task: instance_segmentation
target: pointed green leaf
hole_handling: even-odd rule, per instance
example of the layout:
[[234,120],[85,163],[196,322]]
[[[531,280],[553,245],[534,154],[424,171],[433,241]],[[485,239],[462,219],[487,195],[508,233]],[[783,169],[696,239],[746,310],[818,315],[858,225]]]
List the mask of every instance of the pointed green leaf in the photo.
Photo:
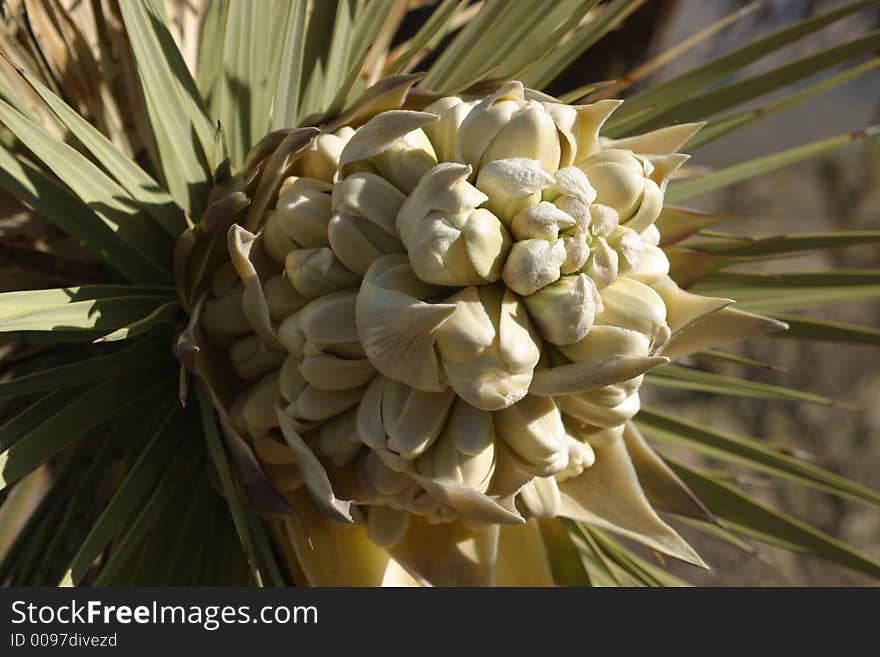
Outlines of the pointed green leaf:
[[260,572],[257,563],[248,515],[236,486],[232,471],[218,429],[214,411],[209,402],[200,391],[197,395],[200,410],[202,430],[204,434],[211,460],[218,475],[224,496],[228,505],[241,544],[256,580]]
[[[167,368],[157,368],[150,371],[114,378],[85,392],[63,408],[51,415],[43,417],[41,422],[0,452],[0,488],[4,488],[28,473],[79,437],[111,417],[137,398],[147,384],[170,375]],[[7,438],[0,438],[7,445]]]
[[56,140],[43,128],[29,121],[4,102],[0,101],[0,120],[29,150],[61,179],[104,223],[120,239],[127,244],[132,255],[138,257],[154,269],[154,280],[161,282],[170,279],[171,251],[171,241],[168,235],[156,227],[147,217],[142,214],[124,191],[97,167],[71,147]]
[[[168,470],[169,463],[184,439],[187,424],[184,411],[166,393],[161,403],[152,409],[140,408],[141,421],[130,426],[131,442],[141,450],[137,459],[131,466],[119,487],[92,527],[89,533],[82,541],[70,564],[73,583],[79,582],[112,539],[134,518],[151,492],[157,490],[162,474]],[[155,408],[161,409],[162,413],[155,413]]]
[[813,84],[766,103],[755,108],[751,108],[735,114],[714,119],[686,144],[691,151],[740,129],[747,127],[763,119],[837,88],[864,74],[877,69],[880,65],[880,58],[875,58],[856,66],[852,67]]
[[307,1],[303,0],[293,0],[286,22],[276,87],[275,91],[271,125],[272,130],[295,127],[298,123],[300,94],[306,30]]
[[387,77],[411,70],[409,65],[411,61],[426,50],[433,50],[433,48],[446,33],[449,24],[453,17],[464,8],[468,0],[442,0],[431,13],[429,17],[410,40],[407,48],[398,58],[394,60],[385,72]]
[[851,40],[768,71],[729,84],[700,95],[685,98],[669,103],[640,120],[631,118],[616,125],[616,131],[629,134],[648,131],[673,123],[701,120],[800,81],[819,72],[875,50],[880,42],[880,30],[874,30]]
[[755,256],[784,254],[825,249],[831,249],[880,243],[880,231],[845,231],[841,232],[807,233],[776,236],[761,238],[744,238],[735,236],[689,243],[688,248],[718,255],[745,256]]
[[708,174],[675,182],[669,185],[666,194],[666,202],[677,202],[712,191],[724,188],[734,184],[825,153],[868,137],[872,137],[878,133],[878,127],[871,127],[866,129],[820,140],[723,168]]
[[714,513],[732,529],[754,539],[850,568],[876,578],[880,577],[880,563],[849,546],[779,511],[773,510],[732,486],[717,479],[704,471],[667,459],[671,467]]
[[64,304],[21,311],[17,313],[0,316],[0,333],[26,334],[32,332],[43,332],[48,339],[56,341],[93,339],[148,316],[168,298],[164,296],[127,296],[104,299],[75,301]]
[[139,257],[136,251],[114,233],[99,217],[68,190],[34,167],[19,160],[4,148],[0,146],[0,185],[48,221],[75,239],[79,240],[98,260],[118,272],[128,280],[137,283],[145,283],[156,279],[155,267],[145,260]]
[[880,270],[834,270],[818,272],[790,272],[774,274],[736,272],[724,272],[711,275],[695,285],[692,291],[700,294],[737,299],[736,308],[761,312],[781,312],[880,296]]
[[880,506],[880,494],[870,489],[801,460],[787,455],[781,451],[756,440],[717,430],[711,427],[688,421],[653,408],[643,408],[637,417],[637,424],[649,440],[681,446],[710,457],[797,482],[869,505]]
[[647,383],[664,387],[735,396],[768,399],[774,399],[830,405],[841,404],[826,397],[784,387],[767,384],[676,366],[664,366],[645,375]]
[[738,72],[767,55],[801,39],[830,24],[869,7],[876,0],[859,0],[833,11],[804,19],[711,60],[702,65],[638,93],[628,99],[607,124],[607,136],[618,137],[625,135],[615,134],[614,126],[636,113],[652,106],[662,107],[671,102],[679,102]]
[[126,523],[107,560],[95,581],[95,586],[103,586],[112,581],[129,556],[142,544],[143,538],[160,517],[167,506],[176,498],[186,499],[199,477],[203,477],[204,457],[199,452],[193,436],[184,434],[181,448],[152,488],[153,492]]
[[175,300],[161,305],[144,317],[129,323],[99,338],[94,342],[110,342],[129,339],[154,331],[163,326],[173,326],[181,321],[181,306],[179,301]]
[[184,229],[183,213],[168,194],[160,188],[157,182],[127,156],[118,150],[114,144],[75,111],[32,76],[22,69],[17,70],[58,118],[89,152],[106,173],[118,183],[144,211],[151,215],[170,236],[176,238]]
[[[540,89],[546,86],[580,55],[643,4],[646,0],[612,0],[599,8],[595,17],[577,28],[569,39],[549,49],[544,57],[524,75],[524,82],[527,86]],[[588,1],[587,6],[596,4]]]
[[774,314],[775,318],[785,322],[790,326],[788,330],[774,335],[773,337],[780,337],[807,340],[828,341],[842,343],[880,345],[880,329],[833,321],[790,315]]
[[192,216],[200,216],[210,184],[213,165],[208,159],[212,151],[214,128],[206,113],[196,86],[176,45],[152,3],[141,0],[133,0],[119,4],[134,58],[152,131],[158,148],[163,179],[173,199]]
[[149,340],[111,353],[39,371],[0,383],[0,398],[8,398],[23,395],[98,382],[119,375],[146,369],[152,367],[164,358],[170,360],[171,356],[167,343],[163,341]]

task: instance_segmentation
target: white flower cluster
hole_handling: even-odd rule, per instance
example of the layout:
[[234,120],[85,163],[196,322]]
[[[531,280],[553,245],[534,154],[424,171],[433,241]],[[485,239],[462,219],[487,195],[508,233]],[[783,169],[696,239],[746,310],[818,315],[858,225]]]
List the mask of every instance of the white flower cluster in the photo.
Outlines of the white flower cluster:
[[678,127],[612,143],[597,134],[618,101],[571,107],[510,82],[486,98],[442,97],[420,111],[392,110],[379,113],[359,128],[321,134],[297,162],[255,235],[237,226],[230,233],[231,260],[239,279],[221,268],[204,313],[213,342],[228,346],[236,373],[246,383],[230,412],[235,429],[249,440],[266,472],[281,491],[304,489],[334,519],[366,523],[371,539],[386,548],[402,540],[413,514],[433,523],[461,519],[473,526],[522,522],[524,517],[559,514],[560,488],[588,473],[596,458],[593,447],[621,440],[624,423],[637,412],[643,372],[667,361],[660,354],[697,298],[682,291],[668,278],[669,266],[653,224],[662,209],[666,180],[685,158],[673,152],[695,129]]

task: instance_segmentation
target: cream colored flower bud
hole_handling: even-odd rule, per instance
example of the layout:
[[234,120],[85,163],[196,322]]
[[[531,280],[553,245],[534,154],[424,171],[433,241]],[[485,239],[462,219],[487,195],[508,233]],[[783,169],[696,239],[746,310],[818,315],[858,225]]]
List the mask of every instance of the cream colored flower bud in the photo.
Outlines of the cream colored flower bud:
[[443,391],[447,385],[434,347],[436,332],[458,310],[455,304],[426,303],[420,300],[440,296],[448,289],[425,283],[415,276],[406,255],[380,257],[369,269],[358,292],[356,306],[356,318],[358,333],[366,354],[378,371],[388,377],[425,391]]
[[610,407],[599,404],[590,393],[576,395],[569,395],[558,397],[557,402],[560,408],[565,415],[585,425],[606,428],[617,427],[636,415],[640,409],[640,399],[638,393],[632,394],[619,404]]
[[457,163],[444,163],[436,166],[423,177],[401,208],[396,218],[396,227],[408,252],[413,271],[423,281],[440,285],[463,286],[493,282],[501,276],[501,268],[510,246],[510,238],[504,226],[490,211],[476,208],[486,200],[486,196],[466,181],[471,168]]
[[380,113],[361,126],[348,142],[340,155],[338,178],[344,179],[352,173],[370,171],[379,174],[405,194],[410,193],[424,174],[438,162],[431,142],[420,128],[439,119],[436,115],[404,110],[393,110]]
[[567,197],[579,200],[587,207],[596,199],[596,193],[583,171],[574,166],[568,166],[553,172],[554,183],[544,189],[542,195],[544,200],[553,201],[560,197]]
[[590,233],[595,236],[606,237],[612,233],[619,225],[619,216],[616,210],[605,205],[595,203],[590,206]]
[[668,276],[670,265],[665,253],[659,247],[650,245],[645,245],[644,250],[643,259],[637,268],[629,274],[630,277],[646,285],[652,285]]
[[238,375],[244,379],[256,379],[272,371],[278,369],[286,357],[286,353],[273,348],[267,345],[257,335],[249,335],[235,342],[230,349],[230,357],[233,367]]
[[302,178],[289,177],[282,185],[274,211],[270,212],[264,227],[266,249],[275,260],[283,262],[286,254],[294,247],[310,248],[328,246],[327,225],[331,216],[331,192],[332,188],[330,184],[313,178]]
[[599,152],[577,166],[585,173],[596,194],[595,203],[611,207],[618,213],[620,222],[624,223],[638,211],[644,192],[647,178],[644,163],[629,151],[612,149]]
[[495,413],[495,427],[497,434],[522,460],[524,469],[537,476],[548,476],[560,471],[567,465],[568,455],[566,440],[566,432],[559,409],[552,398],[527,395],[519,402]]
[[293,286],[299,293],[308,298],[315,298],[328,293],[358,285],[359,277],[344,266],[336,257],[330,248],[323,247],[311,249],[300,249],[289,252],[285,260],[285,273]]
[[552,203],[546,201],[542,201],[536,205],[526,208],[518,212],[513,218],[511,225],[511,232],[515,239],[522,240],[533,238],[548,240],[554,240],[558,238],[560,232],[575,225],[576,221],[573,217]]
[[568,256],[565,249],[565,245],[561,240],[551,241],[539,239],[531,239],[514,243],[512,247],[502,272],[502,277],[507,287],[522,296],[530,295],[558,279],[561,274],[561,269]]
[[522,298],[530,316],[544,339],[558,345],[572,344],[581,340],[587,335],[593,325],[596,315],[602,311],[602,301],[598,290],[592,280],[583,274],[572,276],[565,276],[535,293]]
[[532,327],[524,306],[514,294],[498,286],[469,287],[444,301],[457,309],[438,329],[436,343],[448,381],[457,394],[470,404],[482,410],[497,410],[515,403],[527,393],[534,369],[540,357],[539,337]]
[[420,129],[409,132],[393,145],[373,158],[372,163],[380,174],[395,185],[400,190],[408,194],[414,189],[423,175],[437,163],[437,158],[431,143],[423,131]]
[[507,83],[496,93],[479,102],[468,114],[459,127],[457,151],[462,160],[474,167],[476,171],[493,160],[512,158],[527,158],[539,161],[546,170],[555,171],[560,165],[561,148],[556,123],[542,103],[525,99],[523,86],[520,82],[512,81]]
[[457,398],[453,406],[446,424],[441,434],[429,451],[420,457],[417,462],[418,471],[423,475],[437,479],[453,481],[484,493],[489,485],[495,468],[495,432],[491,413],[474,408],[462,400]]
[[662,332],[662,328],[666,328],[666,307],[661,297],[650,287],[629,278],[618,278],[613,284],[602,291],[603,312],[596,317],[596,324],[609,325],[635,330],[651,338]]
[[555,479],[560,482],[578,477],[588,468],[594,464],[596,458],[595,453],[591,445],[587,441],[579,439],[569,435],[566,439],[566,444],[569,455],[567,467],[555,475]]
[[460,126],[469,113],[480,101],[466,101],[456,96],[441,98],[427,106],[424,111],[439,116],[439,120],[433,123],[426,124],[423,129],[433,145],[439,161],[444,162],[452,162],[458,160],[457,150],[457,142]]
[[618,264],[619,256],[603,237],[597,237],[591,244],[590,258],[582,269],[594,282],[599,290],[606,288],[616,280],[618,273]]
[[205,303],[203,315],[203,325],[213,340],[224,343],[228,342],[231,337],[244,335],[251,332],[250,325],[243,311],[243,285],[239,282],[221,298],[209,300]]
[[339,163],[339,157],[345,145],[354,133],[353,129],[346,126],[333,133],[322,133],[314,140],[309,148],[300,156],[298,163],[303,176],[320,179],[328,182],[332,181]]
[[242,407],[242,417],[248,433],[252,436],[262,436],[270,430],[278,426],[278,420],[274,410],[280,392],[279,387],[279,376],[277,373],[268,376],[245,392]]
[[316,445],[318,452],[332,464],[337,467],[350,463],[356,456],[361,449],[363,445],[356,431],[356,409],[349,409],[348,411],[325,422],[316,431],[317,436]]
[[286,276],[279,275],[264,281],[263,288],[271,318],[274,322],[279,323],[307,304],[309,300],[295,290]]
[[525,208],[535,205],[541,201],[542,190],[554,182],[553,176],[536,160],[525,158],[510,158],[488,162],[479,172],[475,186],[488,197],[485,207],[495,214],[504,224],[509,224],[515,214]]
[[364,387],[353,388],[342,390],[324,390],[312,385],[306,385],[297,397],[285,410],[289,416],[296,420],[318,422],[326,420],[356,406],[363,395]]
[[637,331],[617,326],[603,325],[594,325],[586,337],[576,343],[568,345],[560,345],[559,349],[569,359],[576,362],[582,362],[597,361],[610,356],[627,356],[636,358],[647,356],[650,350],[650,341],[646,335]]
[[634,231],[624,226],[619,226],[608,236],[607,241],[610,247],[613,248],[618,255],[618,274],[626,274],[638,268],[641,264],[645,256],[645,252],[646,248],[639,235]]
[[646,245],[653,246],[659,246],[661,237],[658,229],[655,224],[652,224],[641,231],[640,236],[642,240]]
[[444,426],[448,412],[455,396],[452,390],[448,389],[437,393],[415,390],[400,382],[390,380],[385,382],[382,394],[381,405],[382,420],[387,439],[385,447],[407,460],[411,460],[424,453],[432,444],[439,435]]
[[358,217],[347,215],[334,215],[328,225],[328,237],[334,253],[345,266],[354,273],[363,276],[373,262],[384,255],[404,253],[405,249],[400,241],[371,222]]

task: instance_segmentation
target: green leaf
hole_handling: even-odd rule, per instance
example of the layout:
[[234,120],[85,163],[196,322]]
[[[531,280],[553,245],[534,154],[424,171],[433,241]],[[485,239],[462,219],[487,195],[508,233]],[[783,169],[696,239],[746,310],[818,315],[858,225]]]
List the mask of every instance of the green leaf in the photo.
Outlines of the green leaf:
[[790,327],[787,331],[774,334],[773,337],[790,338],[804,340],[828,341],[842,343],[880,345],[880,329],[833,321],[791,315],[773,314],[775,318],[787,323]]
[[[155,484],[152,495],[147,498],[132,518],[127,521],[94,583],[97,587],[108,585],[135,550],[142,545],[143,538],[161,516],[167,506],[177,497],[181,502],[189,497],[199,478],[204,476],[204,456],[200,454],[193,435],[184,435],[181,448]],[[153,552],[148,558],[156,558]]]
[[705,349],[696,353],[692,354],[692,357],[701,361],[719,361],[778,372],[787,372],[786,368],[766,362],[741,356],[736,354],[709,349]]
[[607,125],[607,135],[613,137],[625,136],[614,131],[616,126],[636,113],[654,106],[661,108],[672,102],[681,102],[731,75],[739,72],[765,56],[801,39],[826,26],[872,5],[876,0],[859,0],[836,10],[802,20],[709,61],[702,65],[636,94],[620,107]]
[[132,0],[119,4],[134,58],[151,128],[158,148],[162,177],[173,199],[192,216],[200,216],[210,185],[213,163],[208,159],[212,153],[214,128],[206,113],[199,93],[182,57],[166,27],[152,4],[143,0]]
[[795,83],[818,72],[837,65],[876,49],[880,41],[880,30],[874,30],[851,40],[776,68],[707,92],[701,95],[685,98],[669,103],[639,120],[634,117],[615,126],[618,131],[628,133],[649,131],[672,123],[698,121]]
[[[431,65],[422,81],[422,86],[442,93],[455,87],[455,81],[461,83],[469,78],[463,73],[460,79],[451,77],[462,59],[475,49],[477,45],[487,34],[491,34],[491,26],[500,19],[507,8],[507,4],[501,0],[488,0],[481,5],[477,14],[464,25]],[[480,66],[481,70],[493,65],[493,61],[483,61]],[[518,3],[520,8],[527,3]]]
[[783,513],[769,508],[732,486],[717,479],[706,472],[667,458],[671,467],[719,519],[732,529],[742,534],[763,542],[844,566],[876,578],[880,576],[880,563],[845,544]]
[[[196,85],[209,110],[209,116],[215,116],[217,89],[222,76],[223,62],[223,49],[228,9],[228,0],[215,0],[207,4],[201,24],[197,57],[196,74]],[[219,162],[215,160],[215,167]]]
[[387,77],[411,70],[410,63],[421,53],[427,50],[432,50],[446,33],[450,22],[454,16],[464,8],[469,0],[442,0],[431,13],[429,17],[410,40],[407,48],[388,68],[385,73]]
[[735,298],[739,309],[770,313],[781,312],[880,296],[880,270],[835,270],[818,272],[792,272],[773,274],[734,272],[724,272],[713,274],[695,285],[692,291],[705,295]]
[[145,342],[136,343],[129,347],[104,355],[38,371],[27,375],[0,383],[0,398],[8,398],[53,390],[64,387],[75,387],[108,379],[114,376],[138,371],[152,367],[163,359],[172,359],[166,341],[149,340]]
[[159,306],[168,300],[166,296],[133,296],[128,296],[94,300],[74,301],[58,305],[27,310],[23,309],[14,314],[5,314],[0,317],[0,333],[26,334],[32,332],[44,332],[49,339],[56,341],[93,339],[148,316]]
[[677,202],[731,185],[775,170],[806,159],[817,156],[868,137],[872,137],[878,133],[878,127],[871,127],[866,129],[820,140],[723,168],[708,174],[675,182],[668,186],[665,197],[667,202]]
[[688,248],[718,255],[745,256],[755,256],[784,254],[825,249],[831,249],[880,243],[880,231],[845,231],[843,232],[807,233],[757,238],[730,236],[731,237],[688,243]]
[[164,326],[168,327],[176,325],[181,319],[181,304],[177,299],[161,305],[144,317],[119,328],[99,338],[94,342],[110,342],[134,338],[143,334],[155,331],[159,328]]
[[174,288],[169,286],[162,286],[96,285],[84,285],[67,287],[17,291],[0,293],[0,318],[28,310],[47,308],[73,302],[117,298],[125,296],[141,296],[154,297],[163,296],[167,300],[174,296]]
[[590,526],[588,530],[594,539],[596,544],[617,566],[631,573],[646,585],[654,587],[685,587],[690,586],[687,582],[667,572],[661,568],[642,559],[610,537],[607,533]]
[[223,44],[221,77],[218,83],[216,108],[227,137],[233,169],[241,166],[248,151],[267,131],[270,125],[272,105],[279,82],[281,55],[272,36],[277,25],[286,25],[291,7],[289,3],[277,3],[269,0],[255,3],[247,0],[228,0]]
[[298,125],[300,93],[306,33],[306,24],[307,4],[306,0],[292,0],[286,23],[275,92],[271,124],[271,130],[293,127]]
[[554,580],[559,586],[589,586],[590,582],[578,551],[573,542],[564,520],[557,518],[539,518],[537,520]]
[[[114,415],[137,398],[151,382],[169,377],[169,368],[158,368],[151,371],[114,378],[86,391],[64,407],[50,415],[42,417],[42,421],[23,435],[16,437],[11,445],[4,432],[0,433],[4,448],[0,455],[0,488],[4,488],[24,476],[75,440]],[[173,389],[173,383],[169,383],[169,389]]]
[[22,69],[16,69],[19,73],[59,119],[101,166],[105,173],[114,179],[144,211],[151,215],[170,236],[176,238],[184,229],[183,213],[170,196],[158,186],[157,182],[127,156],[118,150],[110,140],[31,75]]
[[[169,467],[172,457],[180,448],[187,425],[185,413],[166,392],[161,403],[151,409],[140,407],[136,415],[141,421],[128,424],[132,444],[140,450],[138,458],[131,466],[121,484],[80,545],[70,564],[71,575],[74,583],[79,583],[95,562],[98,557],[116,535],[125,530],[126,525],[135,517],[152,491],[158,491],[158,483]],[[163,412],[155,413],[157,407]]]
[[126,243],[132,256],[137,257],[153,268],[153,279],[160,282],[170,280],[171,252],[171,241],[168,235],[159,229],[144,215],[140,212],[125,191],[86,158],[69,146],[56,140],[43,128],[29,121],[4,102],[0,101],[0,120],[29,150],[61,179],[81,201],[89,207],[119,239]]
[[[569,38],[563,42],[555,42],[547,49],[547,53],[536,65],[526,72],[523,80],[527,87],[544,88],[580,55],[643,4],[646,0],[612,0],[599,8],[594,18],[577,28]],[[585,2],[587,8],[596,4],[595,2]]]
[[83,392],[82,386],[74,389],[59,390],[45,396],[33,403],[0,426],[0,453],[4,453],[21,439],[39,426],[43,421],[64,409],[72,403],[75,398]]
[[832,90],[864,74],[880,67],[880,58],[875,58],[856,66],[845,70],[804,88],[768,102],[755,108],[751,108],[734,114],[714,119],[686,144],[691,151],[750,125],[770,116]]
[[652,408],[642,408],[635,420],[647,439],[667,444],[681,446],[710,457],[790,480],[843,497],[874,506],[880,506],[880,494],[870,489],[801,460],[787,455],[757,440],[720,431],[711,427],[688,421]]
[[657,386],[726,395],[765,399],[773,399],[831,405],[841,405],[841,403],[822,396],[778,386],[740,379],[736,377],[727,376],[669,365],[657,369],[645,375],[645,382]]
[[217,426],[217,421],[210,403],[199,390],[197,395],[201,417],[201,423],[211,460],[218,474],[224,496],[227,502],[241,545],[250,564],[255,580],[260,581],[259,573],[247,511],[236,486],[234,477]]
[[82,243],[100,262],[105,263],[130,281],[137,283],[148,283],[156,278],[156,268],[141,257],[91,210],[67,189],[56,182],[34,167],[19,160],[4,148],[0,146],[0,185],[48,221]]

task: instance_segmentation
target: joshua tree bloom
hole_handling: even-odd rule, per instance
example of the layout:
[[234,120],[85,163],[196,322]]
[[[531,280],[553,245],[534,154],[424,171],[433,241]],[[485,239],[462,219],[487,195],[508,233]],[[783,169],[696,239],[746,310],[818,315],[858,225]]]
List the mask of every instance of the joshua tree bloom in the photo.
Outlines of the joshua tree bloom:
[[[495,561],[505,559],[503,535],[536,532],[535,518],[561,517],[590,522],[692,564],[702,560],[654,511],[636,478],[632,450],[674,482],[675,478],[645,446],[633,424],[644,372],[670,361],[664,352],[731,301],[685,293],[672,280],[656,226],[668,179],[687,158],[676,150],[701,127],[690,123],[616,141],[598,136],[618,101],[570,106],[511,81],[489,94],[440,97],[420,108],[362,112],[363,121],[326,133],[304,130],[269,138],[250,158],[252,201],[245,223],[228,227],[228,262],[218,266],[202,299],[201,327],[218,356],[229,361],[238,381],[218,405],[228,436],[249,450],[279,495],[312,520],[305,529],[349,537],[347,559],[384,559],[386,582],[413,581],[435,585],[504,583],[495,577]],[[298,559],[312,583],[338,582],[298,529],[290,526]],[[779,329],[780,323],[754,318],[749,334]],[[226,203],[235,179],[214,191]]]

